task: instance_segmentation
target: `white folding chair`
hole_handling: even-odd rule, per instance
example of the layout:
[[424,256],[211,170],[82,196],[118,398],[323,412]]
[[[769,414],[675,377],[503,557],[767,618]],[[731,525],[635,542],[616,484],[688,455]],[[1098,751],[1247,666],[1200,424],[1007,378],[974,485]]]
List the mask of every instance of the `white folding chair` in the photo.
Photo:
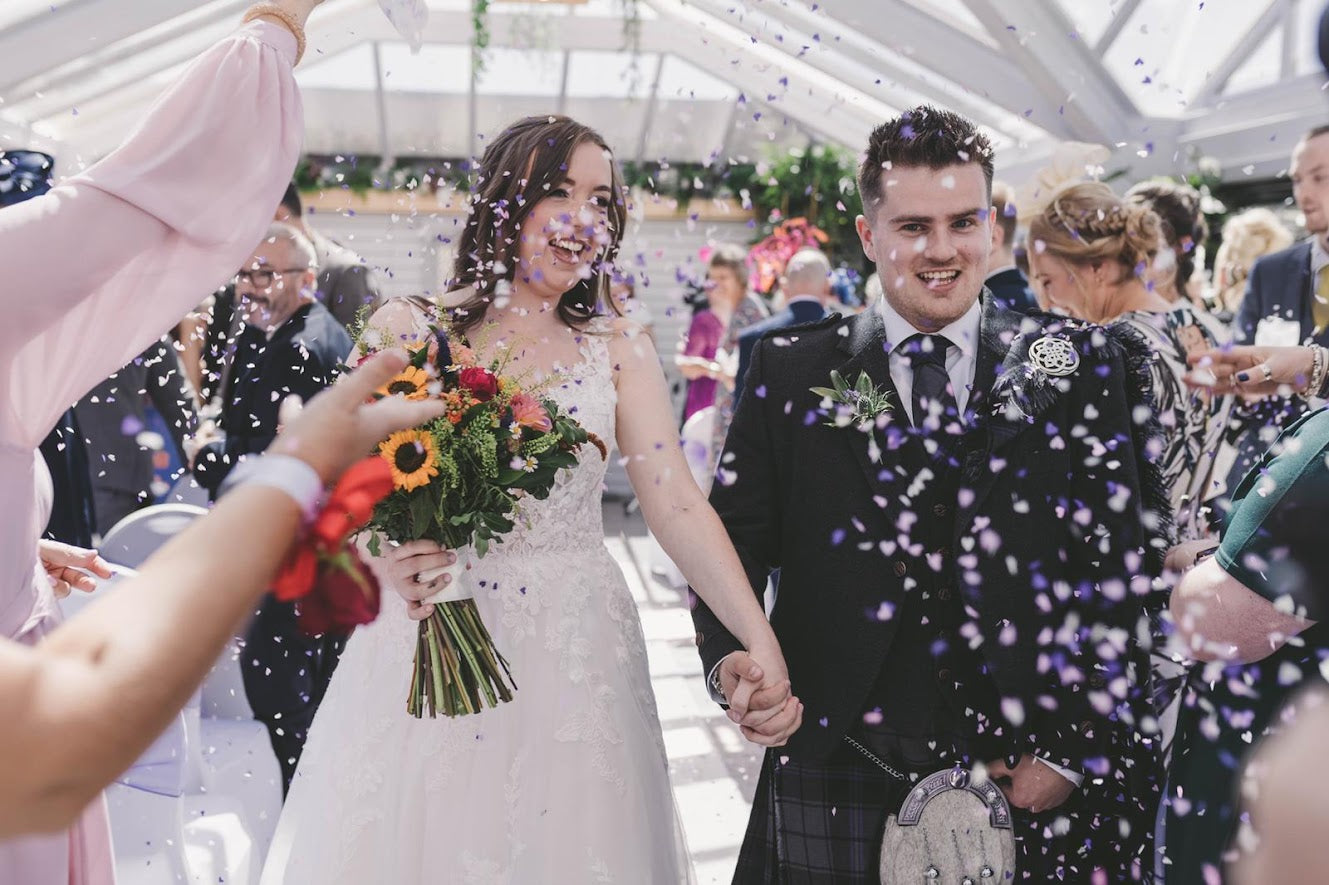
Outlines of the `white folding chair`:
[[[150,749],[107,791],[116,856],[118,881],[123,885],[155,885],[182,881],[256,883],[281,809],[281,773],[264,726],[252,718],[240,677],[238,645],[229,642],[203,686]],[[180,502],[147,507],[123,519],[107,533],[99,550],[107,560],[121,566],[138,567],[155,551],[205,513],[205,508]],[[112,591],[119,579],[111,579],[92,594],[75,594],[65,600],[66,613],[86,605],[90,597]]]

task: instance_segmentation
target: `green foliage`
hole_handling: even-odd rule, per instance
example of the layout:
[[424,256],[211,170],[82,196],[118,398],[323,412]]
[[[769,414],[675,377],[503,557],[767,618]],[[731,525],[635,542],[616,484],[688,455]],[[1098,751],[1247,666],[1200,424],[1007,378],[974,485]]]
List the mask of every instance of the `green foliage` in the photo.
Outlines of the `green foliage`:
[[804,217],[831,238],[825,248],[833,263],[863,271],[869,270],[855,230],[855,220],[862,210],[856,184],[856,161],[852,154],[840,147],[815,145],[806,150],[792,149],[757,167],[742,189],[746,191],[759,224],[755,242],[770,234],[781,221],[789,218]]

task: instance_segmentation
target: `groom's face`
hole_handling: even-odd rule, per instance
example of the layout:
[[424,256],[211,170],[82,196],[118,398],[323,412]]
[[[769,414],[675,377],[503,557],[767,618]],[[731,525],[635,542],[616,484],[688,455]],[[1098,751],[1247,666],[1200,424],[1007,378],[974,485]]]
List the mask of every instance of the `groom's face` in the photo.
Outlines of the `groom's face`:
[[858,217],[857,227],[866,256],[876,263],[885,298],[900,315],[921,332],[935,332],[961,317],[977,299],[982,287],[991,248],[991,230],[988,185],[980,164],[968,163],[939,168],[900,166],[882,172],[882,199],[873,218]]

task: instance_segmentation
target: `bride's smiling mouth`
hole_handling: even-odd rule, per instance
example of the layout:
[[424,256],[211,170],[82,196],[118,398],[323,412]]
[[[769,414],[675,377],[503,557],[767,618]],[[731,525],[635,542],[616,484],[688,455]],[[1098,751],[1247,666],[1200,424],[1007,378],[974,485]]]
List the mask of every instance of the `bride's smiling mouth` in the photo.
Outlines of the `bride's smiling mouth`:
[[573,238],[560,236],[552,238],[548,241],[549,250],[558,263],[575,265],[581,263],[583,256],[589,253],[589,247],[586,243]]

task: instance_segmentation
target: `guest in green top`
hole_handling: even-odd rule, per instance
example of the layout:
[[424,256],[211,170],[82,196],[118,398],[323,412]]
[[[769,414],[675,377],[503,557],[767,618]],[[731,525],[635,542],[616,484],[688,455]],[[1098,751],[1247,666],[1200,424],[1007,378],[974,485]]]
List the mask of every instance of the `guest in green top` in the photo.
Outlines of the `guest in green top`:
[[1242,769],[1253,744],[1281,723],[1281,710],[1299,686],[1321,680],[1320,663],[1329,653],[1329,631],[1315,621],[1329,611],[1313,591],[1325,583],[1324,551],[1329,545],[1323,513],[1329,496],[1329,410],[1320,409],[1292,425],[1237,486],[1219,547],[1187,573],[1172,594],[1172,612],[1187,647],[1197,660],[1207,662],[1188,686],[1180,719],[1169,780],[1165,836],[1168,884],[1208,882],[1257,837],[1239,803],[1253,793],[1255,777]]

